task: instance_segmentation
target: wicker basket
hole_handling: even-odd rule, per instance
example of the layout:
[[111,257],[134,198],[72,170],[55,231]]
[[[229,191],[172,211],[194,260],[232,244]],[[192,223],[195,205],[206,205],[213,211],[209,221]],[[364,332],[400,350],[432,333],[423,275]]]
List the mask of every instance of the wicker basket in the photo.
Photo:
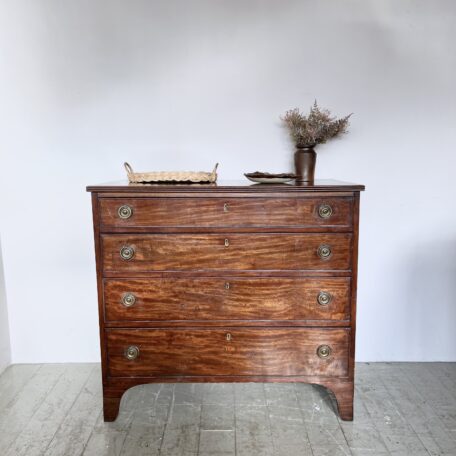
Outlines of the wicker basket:
[[179,172],[159,172],[135,173],[130,165],[125,162],[124,164],[128,177],[130,183],[167,182],[179,182],[204,183],[202,182],[214,183],[217,179],[217,175],[216,171],[218,166],[218,162],[215,166],[213,172],[189,172],[185,171]]

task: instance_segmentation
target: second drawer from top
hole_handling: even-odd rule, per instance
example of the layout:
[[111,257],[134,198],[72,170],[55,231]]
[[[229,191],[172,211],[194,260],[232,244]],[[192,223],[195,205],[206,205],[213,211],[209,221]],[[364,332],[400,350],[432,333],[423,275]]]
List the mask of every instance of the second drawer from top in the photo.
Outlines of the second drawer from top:
[[107,234],[101,235],[102,245],[103,269],[105,275],[113,273],[127,276],[132,274],[158,271],[249,270],[255,271],[266,270],[320,270],[324,271],[339,270],[347,271],[351,269],[352,261],[352,237],[351,233],[312,234],[308,233],[294,234],[264,233],[242,234],[225,233],[227,234],[147,234],[141,235]]

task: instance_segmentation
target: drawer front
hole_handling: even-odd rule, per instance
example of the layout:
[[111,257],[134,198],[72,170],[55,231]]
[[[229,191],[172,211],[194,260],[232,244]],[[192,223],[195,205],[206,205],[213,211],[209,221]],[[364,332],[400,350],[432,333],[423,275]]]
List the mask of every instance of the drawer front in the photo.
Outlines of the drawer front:
[[[346,376],[348,372],[348,361],[349,329],[287,329],[273,329],[269,328],[255,329],[239,329],[230,328],[221,330],[205,329],[134,329],[106,330],[108,362],[108,372],[110,376],[196,376],[247,375],[270,376]],[[320,346],[329,346],[330,352],[328,357],[319,357],[317,351]]]
[[185,235],[181,234],[159,235],[102,235],[103,265],[105,273],[116,272],[125,274],[139,272],[171,270],[298,270],[347,270],[351,268],[351,245],[352,235],[345,233],[336,234],[227,234]]
[[165,321],[212,320],[348,320],[350,316],[350,278],[228,278],[168,278],[104,280],[104,291],[105,315],[107,321]]
[[263,227],[275,226],[279,227],[328,226],[351,226],[353,198],[349,197],[310,197],[306,198],[182,198],[100,198],[101,227],[123,227],[127,228],[140,227]]

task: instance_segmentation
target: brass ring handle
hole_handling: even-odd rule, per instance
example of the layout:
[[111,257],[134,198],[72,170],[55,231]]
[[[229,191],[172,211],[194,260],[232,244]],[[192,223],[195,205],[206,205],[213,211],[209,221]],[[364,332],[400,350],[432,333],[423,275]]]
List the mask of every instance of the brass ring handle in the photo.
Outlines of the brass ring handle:
[[326,260],[330,258],[332,254],[332,251],[330,246],[328,245],[320,245],[318,248],[317,253],[319,257],[323,260]]
[[127,360],[134,360],[138,357],[140,352],[138,347],[134,345],[127,347],[124,354]]
[[328,358],[331,354],[332,350],[330,346],[328,345],[320,345],[317,349],[316,354],[317,352],[318,357],[324,359]]
[[225,239],[224,242],[225,247],[228,247],[230,244],[229,240],[227,239]]
[[332,299],[332,295],[328,292],[322,291],[320,291],[317,297],[317,300],[320,305],[325,306],[329,305]]
[[118,216],[122,219],[127,219],[131,217],[133,213],[133,210],[131,206],[127,205],[123,205],[119,207],[118,212]]
[[122,297],[122,304],[126,307],[130,307],[134,305],[136,301],[136,298],[134,294],[130,293],[125,293]]
[[328,204],[321,204],[318,209],[318,213],[321,218],[326,219],[330,218],[333,212],[332,207]]
[[229,282],[225,282],[224,286],[226,290],[230,289],[230,283]]
[[120,251],[120,255],[123,260],[129,260],[133,258],[135,254],[135,251],[133,247],[129,246],[123,246]]
[[224,203],[223,210],[224,208],[224,212],[228,212],[229,210],[229,205],[228,203]]
[[226,334],[226,339],[227,341],[231,341],[232,337],[233,336],[229,333]]

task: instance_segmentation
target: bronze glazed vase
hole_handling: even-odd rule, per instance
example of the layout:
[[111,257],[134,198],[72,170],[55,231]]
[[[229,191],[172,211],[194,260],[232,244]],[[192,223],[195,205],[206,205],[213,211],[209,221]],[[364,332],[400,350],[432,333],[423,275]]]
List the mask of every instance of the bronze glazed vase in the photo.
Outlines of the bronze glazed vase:
[[297,175],[296,182],[300,184],[305,184],[312,185],[314,182],[315,169],[316,161],[316,153],[313,146],[307,146],[303,147],[297,146],[297,149],[294,155],[295,169],[295,174]]

